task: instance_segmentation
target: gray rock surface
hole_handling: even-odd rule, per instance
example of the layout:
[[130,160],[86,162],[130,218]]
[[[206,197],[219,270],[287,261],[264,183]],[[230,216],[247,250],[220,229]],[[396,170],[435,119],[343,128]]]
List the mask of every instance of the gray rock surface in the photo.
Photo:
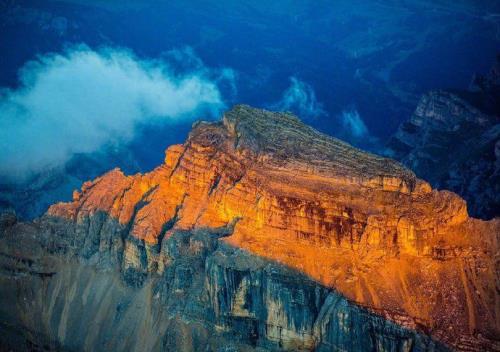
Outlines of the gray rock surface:
[[0,347],[19,351],[35,350],[98,351],[406,351],[440,351],[446,349],[424,335],[401,327],[350,302],[333,290],[324,287],[305,276],[274,262],[268,261],[226,244],[221,238],[231,233],[232,227],[175,232],[163,238],[160,246],[149,246],[130,236],[128,228],[101,212],[75,222],[47,216],[32,223],[18,223],[13,215],[5,213],[0,220]]
[[414,113],[409,120],[403,123],[388,144],[388,155],[400,161],[416,173],[418,177],[430,182],[436,188],[450,190],[462,196],[467,202],[469,214],[475,217],[489,219],[500,215],[500,120],[498,115],[485,113],[468,102],[457,94],[443,91],[435,91],[426,94],[422,97]]

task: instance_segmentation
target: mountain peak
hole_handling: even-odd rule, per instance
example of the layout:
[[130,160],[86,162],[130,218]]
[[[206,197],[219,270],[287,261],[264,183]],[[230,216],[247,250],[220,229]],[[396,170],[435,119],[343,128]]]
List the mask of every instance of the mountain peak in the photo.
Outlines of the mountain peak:
[[222,122],[210,123],[203,122],[195,125],[188,142],[225,148],[230,153],[237,151],[258,162],[273,166],[301,170],[308,173],[332,177],[341,178],[350,183],[366,185],[379,185],[398,189],[403,192],[419,191],[424,193],[430,190],[426,183],[417,179],[414,173],[394,160],[374,155],[360,150],[338,139],[324,134],[305,124],[295,115],[285,112],[275,112],[254,108],[247,105],[237,105],[223,115]]
[[[291,114],[270,112],[239,105],[225,114],[222,121],[196,123],[186,143],[168,147],[164,164],[149,173],[129,176],[115,170],[83,186],[81,193],[76,193],[73,202],[53,205],[41,222],[51,225],[55,219],[62,219],[78,229],[69,243],[84,243],[85,257],[95,255],[115,263],[123,272],[138,272],[142,275],[163,275],[169,264],[169,257],[162,257],[162,250],[176,231],[226,228],[227,236],[220,240],[226,244],[297,270],[323,285],[336,290],[351,300],[411,329],[422,328],[447,343],[466,340],[480,349],[491,344],[470,335],[476,330],[489,339],[496,334],[495,302],[497,273],[494,259],[498,249],[499,221],[484,222],[468,217],[465,202],[454,193],[434,190],[396,162],[366,153],[308,127]],[[88,230],[117,227],[89,239]],[[475,290],[468,289],[470,280]],[[109,219],[104,227],[101,219]]]

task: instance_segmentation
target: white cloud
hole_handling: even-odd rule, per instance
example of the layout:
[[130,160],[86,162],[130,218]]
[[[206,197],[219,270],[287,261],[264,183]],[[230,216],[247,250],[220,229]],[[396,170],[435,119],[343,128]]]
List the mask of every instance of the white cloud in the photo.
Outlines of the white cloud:
[[344,134],[346,134],[355,138],[367,137],[369,134],[368,130],[364,122],[359,114],[357,110],[352,109],[350,110],[344,110],[340,116],[340,119],[342,126]]
[[350,108],[343,111],[341,114],[337,115],[336,122],[339,127],[338,131],[336,135],[340,138],[356,146],[369,151],[380,154],[384,153],[384,148],[379,139],[371,134],[369,130],[358,111],[354,108]]
[[316,95],[311,85],[298,79],[295,77],[290,77],[290,86],[284,91],[280,101],[271,105],[271,109],[281,111],[290,111],[302,118],[309,119],[327,115],[321,103],[317,101]]
[[46,55],[26,64],[20,72],[20,86],[13,90],[3,89],[0,93],[0,175],[14,178],[64,163],[75,153],[93,152],[108,143],[129,141],[133,138],[136,125],[156,121],[170,121],[176,119],[193,118],[195,113],[205,112],[216,115],[225,107],[217,83],[222,80],[231,81],[234,77],[229,69],[221,72],[210,70],[189,50],[181,59],[189,55],[194,65],[189,66],[189,70],[175,70],[175,57],[166,57],[161,60],[142,60],[126,50],[108,48],[96,51],[80,45],[63,53]]

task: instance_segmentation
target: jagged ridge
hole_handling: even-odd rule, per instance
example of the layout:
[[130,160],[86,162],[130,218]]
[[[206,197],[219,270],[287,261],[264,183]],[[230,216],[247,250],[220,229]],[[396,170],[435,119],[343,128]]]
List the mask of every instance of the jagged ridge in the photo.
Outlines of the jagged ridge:
[[[118,170],[114,170],[92,182],[86,183],[71,203],[53,205],[41,221],[49,223],[63,218],[75,227],[73,243],[83,248],[82,256],[119,269],[132,281],[142,285],[149,275],[163,275],[170,268],[168,259],[161,255],[163,245],[176,231],[231,226],[233,232],[223,240],[233,246],[298,270],[324,286],[334,288],[350,300],[408,328],[421,330],[457,348],[477,350],[494,348],[498,334],[498,274],[494,259],[498,252],[499,221],[483,222],[468,218],[465,202],[453,193],[433,190],[396,162],[365,153],[307,127],[292,115],[258,110],[245,106],[237,106],[225,115],[222,122],[196,124],[185,144],[168,147],[165,163],[150,173],[126,176]],[[106,225],[108,216],[119,225]]]

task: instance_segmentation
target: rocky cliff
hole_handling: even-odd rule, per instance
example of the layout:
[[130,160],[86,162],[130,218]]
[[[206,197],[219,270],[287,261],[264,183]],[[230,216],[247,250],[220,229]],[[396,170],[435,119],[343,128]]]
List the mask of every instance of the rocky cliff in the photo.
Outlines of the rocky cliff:
[[0,222],[2,343],[7,346],[19,346],[26,341],[36,348],[79,350],[313,350],[378,351],[499,350],[500,309],[498,263],[499,220],[479,221],[468,216],[465,202],[453,193],[434,190],[397,162],[368,154],[305,126],[295,116],[238,106],[226,113],[221,122],[196,124],[185,144],[168,147],[164,164],[149,173],[127,176],[117,169],[85,184],[70,203],[54,204],[44,216],[31,223],[18,223],[13,215],[5,214]]
[[487,75],[475,75],[470,91],[434,91],[423,95],[415,111],[408,121],[404,122],[388,143],[388,155],[400,161],[416,173],[420,177],[428,181],[436,188],[450,190],[459,194],[467,201],[469,213],[473,216],[488,219],[500,215],[500,55],[496,63]]

